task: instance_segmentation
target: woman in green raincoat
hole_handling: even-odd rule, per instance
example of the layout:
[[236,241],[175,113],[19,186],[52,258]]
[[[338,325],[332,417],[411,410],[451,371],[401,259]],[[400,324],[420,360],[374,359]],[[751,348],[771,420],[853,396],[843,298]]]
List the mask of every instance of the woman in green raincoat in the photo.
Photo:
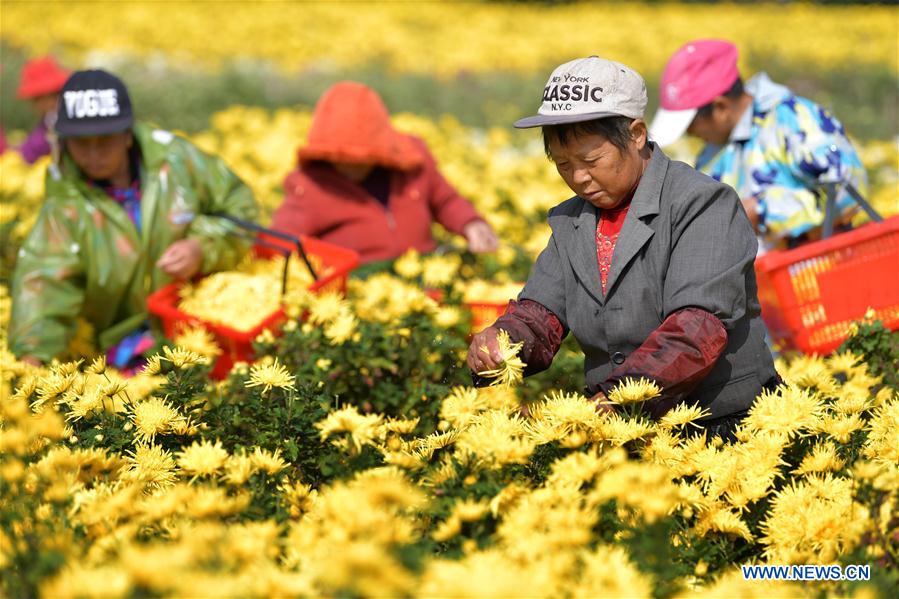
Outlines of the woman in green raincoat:
[[81,318],[92,326],[98,347],[107,352],[110,363],[121,367],[153,345],[153,336],[147,326],[146,296],[168,282],[235,266],[248,249],[248,242],[234,235],[233,225],[214,215],[220,213],[250,220],[256,218],[256,203],[249,188],[217,158],[204,154],[189,142],[166,131],[134,123],[129,95],[122,81],[103,70],[74,72],[62,90],[56,129],[61,142],[61,155],[46,176],[46,198],[36,223],[19,252],[12,282],[13,303],[9,336],[10,348],[17,356],[32,362],[45,362],[64,354]]

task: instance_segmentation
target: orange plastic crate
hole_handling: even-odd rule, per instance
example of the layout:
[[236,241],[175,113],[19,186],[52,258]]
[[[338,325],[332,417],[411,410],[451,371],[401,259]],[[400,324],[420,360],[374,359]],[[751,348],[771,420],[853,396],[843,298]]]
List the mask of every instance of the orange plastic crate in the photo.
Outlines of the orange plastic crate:
[[[288,318],[282,308],[269,315],[256,327],[249,331],[241,331],[192,316],[178,309],[179,291],[183,283],[175,282],[161,288],[149,296],[147,302],[149,312],[159,318],[165,335],[173,339],[185,325],[202,326],[213,334],[222,352],[212,369],[211,376],[217,379],[225,378],[235,362],[253,360],[252,341],[266,329],[276,333],[278,327]],[[300,237],[306,254],[316,256],[329,272],[310,285],[308,289],[313,292],[335,291],[345,293],[348,275],[360,263],[357,252],[308,237]],[[279,253],[271,248],[258,245],[253,248],[256,256],[267,259]],[[291,246],[280,240],[267,237],[266,241],[290,250]],[[300,260],[295,253],[291,260]]]
[[472,333],[476,333],[493,324],[505,311],[508,306],[508,300],[502,303],[470,302],[465,302],[464,306],[468,309],[472,316],[471,329]]
[[[498,318],[504,314],[508,306],[509,300],[501,302],[477,302],[467,301],[462,303],[463,308],[469,311],[472,317],[470,329],[471,334],[477,333],[494,323]],[[427,289],[426,294],[439,303],[443,301],[444,295],[442,291],[433,289]],[[521,287],[524,288],[524,283],[521,283]]]
[[899,216],[897,216],[791,250],[770,252],[757,259],[756,268],[763,317],[776,344],[785,349],[797,349],[808,354],[826,354],[836,350],[848,336],[850,322],[861,319],[869,308],[891,330],[899,329]]

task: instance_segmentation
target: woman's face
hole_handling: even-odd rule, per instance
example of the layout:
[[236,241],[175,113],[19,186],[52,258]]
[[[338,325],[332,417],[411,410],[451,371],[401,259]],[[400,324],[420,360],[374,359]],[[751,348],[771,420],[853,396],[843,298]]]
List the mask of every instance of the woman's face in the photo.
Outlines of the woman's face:
[[727,144],[731,134],[745,111],[750,108],[752,99],[745,93],[741,98],[736,99],[725,96],[719,96],[713,100],[710,113],[704,116],[696,115],[687,130],[688,134],[699,138],[708,144],[721,145]]
[[626,148],[622,151],[602,136],[595,134],[571,135],[563,146],[558,139],[551,139],[549,143],[550,155],[555,164],[560,175],[572,191],[585,200],[600,209],[613,209],[628,197],[642,175],[644,164],[640,154],[646,144],[646,128],[644,122],[637,120],[631,125],[634,136]]
[[36,97],[31,100],[31,103],[34,110],[40,117],[44,117],[48,113],[57,109],[59,95],[55,93],[51,94],[48,94]]
[[334,162],[333,167],[337,172],[346,178],[356,183],[360,183],[365,180],[374,169],[376,165],[367,163],[356,163]]
[[127,132],[96,136],[74,137],[65,140],[66,149],[76,164],[86,176],[94,180],[110,180],[128,173],[129,165],[129,150],[133,144],[132,134]]

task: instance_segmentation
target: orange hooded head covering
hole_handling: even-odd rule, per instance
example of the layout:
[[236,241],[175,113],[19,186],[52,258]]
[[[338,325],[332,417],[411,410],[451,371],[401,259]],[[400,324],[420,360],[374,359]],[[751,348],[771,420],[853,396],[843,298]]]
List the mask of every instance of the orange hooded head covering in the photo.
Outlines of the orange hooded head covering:
[[325,92],[316,105],[306,145],[298,151],[300,163],[319,160],[332,162],[367,163],[405,171],[414,170],[422,165],[423,157],[409,137],[398,132],[391,126],[389,113],[379,95],[372,89],[360,83],[345,80],[334,85]]

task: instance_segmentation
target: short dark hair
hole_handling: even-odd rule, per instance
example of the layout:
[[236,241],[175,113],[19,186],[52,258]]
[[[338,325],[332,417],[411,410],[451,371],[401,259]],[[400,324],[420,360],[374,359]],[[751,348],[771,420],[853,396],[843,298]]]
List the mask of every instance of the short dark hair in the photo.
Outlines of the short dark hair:
[[546,156],[551,157],[549,145],[551,140],[556,140],[563,145],[567,144],[570,138],[594,134],[607,140],[622,151],[626,150],[633,137],[630,128],[635,119],[622,116],[614,116],[567,124],[542,126],[542,133]]
[[[728,90],[721,94],[721,96],[735,100],[742,96],[744,92],[744,84],[741,78],[739,76],[732,86]],[[713,101],[698,108],[694,118],[707,118],[712,115],[713,105]]]

